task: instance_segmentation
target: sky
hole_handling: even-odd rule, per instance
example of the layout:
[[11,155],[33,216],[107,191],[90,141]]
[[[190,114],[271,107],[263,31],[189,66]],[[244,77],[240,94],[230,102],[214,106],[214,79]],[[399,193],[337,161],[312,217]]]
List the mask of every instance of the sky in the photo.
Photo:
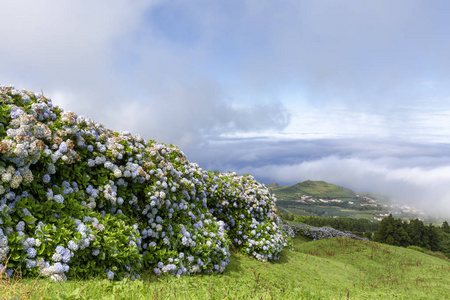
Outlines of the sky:
[[179,146],[190,160],[207,169],[251,174],[264,183],[294,184],[306,180],[323,180],[358,191],[389,195],[393,200],[411,205],[430,214],[450,218],[450,58],[450,3],[445,1],[390,0],[386,1],[335,0],[309,1],[241,0],[102,1],[21,0],[1,1],[0,20],[0,84],[37,92],[41,91],[63,109],[86,115],[114,130],[127,130],[157,141]]

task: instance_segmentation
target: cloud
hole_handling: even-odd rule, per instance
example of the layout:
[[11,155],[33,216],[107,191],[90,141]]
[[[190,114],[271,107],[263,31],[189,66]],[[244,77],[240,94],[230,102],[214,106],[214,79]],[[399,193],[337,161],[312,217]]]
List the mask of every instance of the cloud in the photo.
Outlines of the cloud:
[[[0,32],[2,36],[0,81],[33,90],[42,90],[68,109],[92,116],[110,127],[127,129],[142,133],[145,137],[185,145],[226,133],[281,131],[291,120],[308,119],[308,123],[291,123],[291,130],[311,131],[320,119],[322,129],[348,135],[379,134],[394,136],[420,130],[421,121],[428,126],[422,137],[446,122],[428,122],[434,115],[432,110],[425,121],[420,113],[424,106],[450,110],[447,94],[448,63],[447,56],[450,44],[443,37],[440,26],[447,19],[440,9],[422,1],[381,1],[370,3],[350,1],[337,5],[334,1],[287,1],[284,6],[275,1],[193,1],[188,4],[183,1],[134,1],[132,6],[125,0],[86,2],[63,2],[50,0],[37,3],[33,1],[8,2],[1,8]],[[287,104],[309,103],[302,115],[291,119]],[[353,112],[353,115],[336,113],[336,109]],[[171,126],[164,125],[160,116],[171,122]],[[364,118],[356,124],[345,121]],[[449,132],[445,125],[445,130],[438,130],[444,135]],[[432,89],[424,83],[433,82]]]
[[282,6],[276,1],[179,1],[132,1],[119,0],[81,1],[29,1],[4,2],[0,11],[0,83],[36,91],[42,90],[63,108],[87,115],[115,130],[128,130],[159,141],[179,145],[190,159],[209,169],[234,170],[253,173],[261,180],[297,182],[303,178],[329,180],[360,190],[367,187],[391,193],[400,199],[429,199],[431,194],[441,206],[445,206],[446,166],[450,166],[448,138],[450,131],[447,120],[450,110],[449,42],[446,31],[448,20],[446,3],[432,4],[426,1],[344,1],[285,1]]
[[[141,1],[136,1],[134,5],[130,6],[127,1],[97,1],[93,3],[87,1],[65,2],[48,0],[39,2],[33,1],[7,2],[2,7],[0,33],[4,39],[0,54],[6,59],[1,59],[4,70],[13,71],[11,75],[17,77],[25,75],[22,81],[36,83],[36,76],[42,76],[42,86],[54,84],[58,85],[64,83],[66,85],[87,84],[89,80],[83,80],[82,73],[87,78],[92,78],[91,72],[96,72],[107,67],[111,55],[113,43],[124,34],[138,26],[139,22],[138,11],[149,6]],[[52,82],[45,83],[48,79]]]
[[321,180],[353,189],[360,192],[368,192],[383,195],[388,195],[394,202],[408,204],[428,214],[446,217],[450,216],[450,193],[447,186],[450,181],[450,166],[427,168],[412,167],[408,168],[393,168],[388,165],[375,161],[353,158],[342,159],[335,156],[330,156],[318,160],[308,161],[292,165],[270,165],[258,168],[250,168],[249,171],[256,176],[265,177],[269,174],[274,181],[283,182],[300,182],[306,180]]
[[[46,1],[42,2],[26,1],[5,4],[0,13],[0,32],[4,43],[0,49],[0,80],[2,84],[14,83],[17,87],[35,91],[42,90],[64,109],[91,116],[109,127],[117,130],[121,129],[139,133],[148,138],[183,146],[198,142],[223,133],[272,130],[281,130],[289,123],[289,114],[281,103],[273,99],[255,104],[240,103],[239,98],[231,91],[225,90],[220,81],[198,67],[204,56],[203,49],[188,46],[194,42],[190,37],[182,49],[175,47],[179,41],[176,36],[184,25],[173,29],[173,35],[166,31],[173,20],[166,20],[175,11],[180,11],[180,3],[174,6],[166,1],[138,1],[131,4],[126,1],[117,1],[74,2]],[[194,22],[199,11],[190,10],[186,22]],[[165,38],[168,33],[171,39]]]
[[[207,169],[217,169],[225,172],[231,170],[242,174],[248,172],[264,183],[277,182],[283,185],[291,185],[306,180],[321,180],[349,188],[359,192],[369,192],[388,196],[395,202],[409,204],[431,215],[450,216],[450,193],[447,188],[450,181],[450,172],[449,144],[424,144],[398,140],[352,138],[354,139],[345,139],[287,140],[276,140],[265,138],[224,141],[218,140],[212,143],[199,145],[198,147],[187,147],[185,151],[190,159],[198,162]],[[204,149],[201,153],[198,148]]]

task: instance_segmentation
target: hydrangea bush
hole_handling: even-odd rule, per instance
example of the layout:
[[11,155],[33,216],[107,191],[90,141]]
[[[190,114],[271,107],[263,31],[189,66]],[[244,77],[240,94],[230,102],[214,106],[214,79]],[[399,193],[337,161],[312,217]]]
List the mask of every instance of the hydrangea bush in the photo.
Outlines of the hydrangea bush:
[[72,277],[102,276],[112,279],[127,277],[137,279],[142,272],[150,270],[156,274],[188,275],[195,273],[223,272],[229,261],[230,245],[260,260],[274,260],[289,243],[289,238],[276,221],[275,199],[264,186],[248,175],[240,176],[234,173],[218,173],[205,170],[187,160],[183,152],[173,145],[166,145],[126,132],[115,132],[87,117],[64,111],[41,93],[36,93],[0,86],[0,271],[11,275],[13,269],[21,268],[23,275],[40,273],[57,281]]
[[276,198],[270,194],[267,188],[262,184],[258,182],[251,176],[240,176],[234,173],[220,173],[213,177],[210,187],[211,198],[209,207],[209,211],[218,218],[225,221],[227,225],[227,232],[234,246],[238,248],[243,254],[249,254],[262,261],[278,259],[278,256],[284,247],[288,246],[289,243],[279,224],[275,206]]

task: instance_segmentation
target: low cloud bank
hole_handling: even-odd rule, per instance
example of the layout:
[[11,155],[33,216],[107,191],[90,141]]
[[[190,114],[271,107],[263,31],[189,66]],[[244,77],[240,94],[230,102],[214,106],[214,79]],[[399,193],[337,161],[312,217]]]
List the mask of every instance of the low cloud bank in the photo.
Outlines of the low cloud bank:
[[411,167],[395,168],[376,160],[372,161],[356,158],[350,158],[342,159],[334,156],[330,156],[319,160],[309,161],[291,165],[270,165],[258,168],[251,168],[250,173],[257,177],[265,178],[270,177],[279,182],[300,182],[306,180],[322,180],[363,192],[368,192],[387,195],[394,201],[411,205],[428,214],[444,217],[450,217],[450,192],[449,188],[450,178],[450,166],[436,167],[428,169],[421,167]]
[[187,154],[193,161],[197,161],[206,168],[224,171],[232,170],[241,173],[250,173],[259,180],[267,184],[275,181],[284,185],[290,185],[306,180],[321,180],[352,189],[359,192],[369,192],[389,196],[393,201],[410,205],[432,216],[450,217],[450,164],[448,156],[448,144],[417,144],[398,141],[377,140],[347,139],[349,140],[329,139],[331,140],[288,141],[240,140],[219,142],[202,145],[204,156],[196,155],[195,149],[187,147]]

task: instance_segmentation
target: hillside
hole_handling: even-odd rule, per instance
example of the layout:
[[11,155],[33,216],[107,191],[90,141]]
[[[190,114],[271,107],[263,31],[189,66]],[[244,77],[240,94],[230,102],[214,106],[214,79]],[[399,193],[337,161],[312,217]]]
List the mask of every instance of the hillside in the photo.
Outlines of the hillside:
[[347,188],[342,187],[322,181],[314,181],[309,180],[290,186],[277,186],[269,189],[278,198],[277,207],[280,212],[288,214],[310,216],[337,217],[342,217],[363,218],[369,220],[378,220],[380,216],[387,213],[378,201],[375,195],[363,194],[359,194]]
[[351,201],[355,199],[356,193],[349,189],[345,188],[329,183],[322,181],[314,181],[309,180],[290,186],[279,186],[271,189],[272,192],[276,194],[277,198],[285,200],[295,200],[299,199],[304,195],[311,196],[315,198],[330,199],[340,199],[346,201]]
[[275,263],[259,262],[252,258],[235,253],[231,255],[229,265],[223,274],[181,277],[165,276],[158,278],[145,276],[142,280],[113,282],[98,279],[61,282],[53,285],[43,279],[22,281],[9,288],[9,294],[5,293],[4,285],[0,287],[0,294],[10,296],[27,295],[32,299],[38,299],[45,295],[43,299],[111,299],[191,299],[195,295],[196,299],[417,299],[446,299],[450,285],[450,262],[417,251],[370,242],[341,238],[326,239],[313,242],[297,237],[294,241],[294,251],[283,252],[280,260]]

